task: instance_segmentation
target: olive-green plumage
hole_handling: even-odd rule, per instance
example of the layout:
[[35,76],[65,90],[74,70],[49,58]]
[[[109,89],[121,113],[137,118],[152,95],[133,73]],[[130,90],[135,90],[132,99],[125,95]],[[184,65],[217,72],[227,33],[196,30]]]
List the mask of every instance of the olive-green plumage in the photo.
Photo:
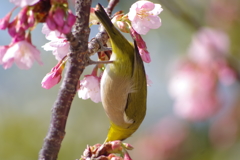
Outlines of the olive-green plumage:
[[110,120],[110,128],[107,137],[106,142],[116,140],[123,140],[127,138],[133,134],[138,128],[143,120],[145,116],[146,110],[146,101],[147,91],[146,78],[144,66],[137,47],[134,41],[134,46],[130,44],[120,32],[116,29],[107,15],[105,11],[100,4],[99,4],[95,13],[98,18],[105,28],[110,38],[111,43],[112,47],[112,54],[110,60],[114,62],[107,64],[105,71],[102,76],[101,83],[101,93],[103,106],[106,113]]

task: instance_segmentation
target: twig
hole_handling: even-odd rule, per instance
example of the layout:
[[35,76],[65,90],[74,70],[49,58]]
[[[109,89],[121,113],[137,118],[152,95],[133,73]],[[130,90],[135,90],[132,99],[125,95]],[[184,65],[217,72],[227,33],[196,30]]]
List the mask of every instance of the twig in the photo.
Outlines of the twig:
[[110,16],[111,15],[114,8],[119,2],[119,0],[110,0],[107,8],[107,14]]
[[[102,27],[100,31],[95,37],[96,38],[91,39],[91,40],[88,44],[88,48],[89,56],[93,55],[95,53],[101,48],[101,44],[106,44],[109,37],[108,36],[106,32]],[[118,2],[119,4],[119,0],[110,0],[108,5],[107,8],[107,12],[110,17],[111,15],[111,14],[114,8],[117,4]]]

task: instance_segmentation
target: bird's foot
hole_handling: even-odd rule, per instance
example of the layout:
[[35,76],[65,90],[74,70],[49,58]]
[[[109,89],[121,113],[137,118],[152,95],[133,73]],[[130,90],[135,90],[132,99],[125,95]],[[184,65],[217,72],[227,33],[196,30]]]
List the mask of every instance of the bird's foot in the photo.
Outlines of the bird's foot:
[[94,61],[90,59],[88,65],[99,64],[107,64],[115,62],[113,61]]
[[104,46],[101,40],[100,42],[98,39],[96,39],[98,43],[100,46],[100,47],[97,52],[107,51],[111,51],[112,49],[112,48]]

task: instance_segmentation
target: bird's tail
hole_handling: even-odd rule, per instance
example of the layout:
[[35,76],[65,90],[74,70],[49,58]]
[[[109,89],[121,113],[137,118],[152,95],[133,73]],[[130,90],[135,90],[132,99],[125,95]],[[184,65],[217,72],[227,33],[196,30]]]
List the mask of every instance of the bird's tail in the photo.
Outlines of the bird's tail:
[[119,127],[112,123],[111,124],[111,125],[109,129],[107,137],[105,141],[106,142],[118,140],[121,140],[122,141],[131,136],[135,131],[135,129],[123,128]]
[[115,39],[119,39],[127,41],[123,35],[117,30],[111,21],[109,17],[102,6],[100,5],[102,4],[98,4],[95,13],[98,18],[103,25],[107,32],[110,37],[111,38],[115,37]]

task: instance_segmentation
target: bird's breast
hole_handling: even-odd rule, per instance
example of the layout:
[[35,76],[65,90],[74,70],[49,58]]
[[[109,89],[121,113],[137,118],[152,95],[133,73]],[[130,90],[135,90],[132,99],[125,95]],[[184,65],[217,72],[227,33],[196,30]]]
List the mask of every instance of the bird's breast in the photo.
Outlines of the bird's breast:
[[126,123],[124,117],[125,110],[127,102],[129,91],[130,93],[131,83],[131,77],[129,76],[125,76],[121,74],[118,74],[113,71],[112,70],[114,66],[114,64],[110,64],[109,66],[108,64],[102,76],[101,81],[101,89],[102,103],[105,111],[110,120],[115,124],[122,127],[128,127],[129,123]]

